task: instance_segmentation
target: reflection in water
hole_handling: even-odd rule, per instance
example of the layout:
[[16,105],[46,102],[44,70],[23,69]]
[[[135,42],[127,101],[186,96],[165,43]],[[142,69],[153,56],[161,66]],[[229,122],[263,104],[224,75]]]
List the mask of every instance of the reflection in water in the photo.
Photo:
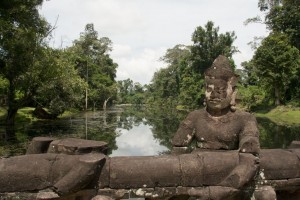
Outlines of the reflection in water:
[[287,148],[293,140],[300,140],[300,127],[298,126],[288,126],[280,125],[276,124],[267,118],[257,118],[259,130],[260,132],[260,142],[262,147],[265,148]]
[[[106,141],[109,145],[111,156],[129,156],[156,155],[164,153],[168,153],[171,148],[170,140],[173,136],[182,120],[186,117],[187,113],[175,111],[144,108],[136,109],[132,107],[128,107],[121,109],[112,109],[104,111],[88,112],[80,113],[67,119],[63,119],[47,121],[43,120],[30,123],[25,123],[16,125],[14,132],[15,137],[14,140],[8,140],[5,136],[6,131],[4,126],[0,128],[0,135],[3,135],[0,139],[0,156],[11,156],[25,153],[26,148],[29,142],[33,137],[40,136],[49,136],[59,138],[71,137],[85,139],[101,141]],[[300,126],[289,127],[277,125],[269,120],[264,118],[258,118],[260,134],[261,148],[285,148],[294,140],[300,140]]]
[[112,156],[138,156],[157,155],[162,152],[168,150],[167,147],[160,145],[158,141],[154,138],[151,130],[151,126],[142,124],[137,125],[139,126],[133,126],[132,129],[128,130],[120,128],[117,129],[118,132],[120,132],[120,136],[116,138],[116,143],[118,147],[118,149],[113,151],[111,155]]

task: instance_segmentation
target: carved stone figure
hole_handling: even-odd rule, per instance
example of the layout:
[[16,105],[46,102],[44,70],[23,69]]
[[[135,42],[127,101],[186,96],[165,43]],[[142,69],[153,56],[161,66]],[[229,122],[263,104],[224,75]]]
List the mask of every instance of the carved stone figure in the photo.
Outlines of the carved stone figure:
[[234,74],[230,66],[229,60],[222,55],[216,58],[211,67],[206,70],[205,74],[206,90],[205,94],[206,98],[206,107],[207,108],[191,112],[181,124],[172,141],[173,145],[173,152],[176,153],[185,152],[188,146],[194,138],[197,142],[197,148],[204,150],[238,150],[243,153],[251,153],[255,155],[259,154],[260,145],[259,144],[259,137],[256,119],[254,116],[246,112],[239,111],[235,109],[236,84],[238,76]]
[[[260,150],[259,139],[259,133],[255,117],[247,112],[239,111],[235,109],[235,97],[237,92],[236,87],[238,76],[234,74],[229,61],[226,57],[221,55],[216,58],[211,67],[205,71],[205,86],[206,108],[191,112],[181,124],[172,141],[174,154],[183,153],[187,152],[188,146],[194,139],[197,141],[195,152],[201,157],[201,152],[212,151],[225,151],[234,150],[238,152],[237,155],[239,162],[233,169],[228,169],[222,172],[228,175],[219,180],[216,177],[213,185],[218,186],[232,187],[236,189],[241,189],[248,186],[253,181],[255,176],[258,171],[258,157],[253,157],[258,155]],[[235,154],[232,152],[232,156],[229,160],[233,158]]]

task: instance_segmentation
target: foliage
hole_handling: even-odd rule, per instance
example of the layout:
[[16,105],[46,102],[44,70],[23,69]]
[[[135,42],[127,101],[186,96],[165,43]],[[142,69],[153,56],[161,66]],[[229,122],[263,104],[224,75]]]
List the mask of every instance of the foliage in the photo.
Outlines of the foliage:
[[282,32],[289,36],[292,45],[296,47],[300,50],[300,26],[299,28],[300,20],[300,1],[298,0],[282,0],[282,4],[280,5],[274,6],[269,12],[266,17],[266,24],[268,25],[269,29],[273,31],[274,32]]
[[265,11],[279,5],[282,1],[283,0],[259,0],[258,3],[258,7],[259,7],[261,11]]
[[[254,22],[265,23],[270,31],[270,33],[268,37],[264,39],[258,38],[251,44],[254,50],[256,51],[252,61],[243,63],[244,66],[247,73],[247,80],[249,85],[262,85],[267,98],[273,99],[276,105],[291,102],[297,102],[300,98],[300,84],[299,80],[300,76],[298,53],[295,48],[300,49],[300,31],[299,27],[300,21],[300,1],[296,0],[258,0],[258,6],[262,12],[263,11],[266,16],[263,22],[259,17],[246,20],[248,22]],[[264,101],[268,102],[266,98]],[[261,45],[259,40],[261,40]]]
[[115,82],[117,64],[113,62],[109,55],[111,48],[112,43],[108,38],[104,37],[98,38],[98,32],[94,30],[94,24],[87,24],[85,27],[85,31],[81,34],[79,39],[74,41],[74,45],[70,47],[66,50],[75,56],[76,67],[81,77],[84,78],[88,85],[87,91],[89,104],[97,105],[95,104],[102,105],[109,97],[111,100],[116,99],[117,90],[116,81]]
[[250,85],[246,86],[246,87],[241,85],[239,88],[238,92],[240,100],[241,100],[240,104],[244,107],[245,107],[247,111],[251,111],[256,107],[264,104],[265,102],[266,94],[264,90],[260,87],[255,85]]
[[257,111],[256,116],[261,117],[266,117],[278,124],[293,125],[300,125],[300,120],[299,122],[300,116],[300,110],[294,107],[286,106],[279,106],[275,108],[274,108],[269,111],[265,113],[261,111]]
[[[211,66],[211,65],[216,57],[222,54],[230,58],[238,50],[232,45],[236,37],[234,32],[227,32],[224,34],[219,34],[219,27],[215,27],[213,22],[209,21],[204,27],[197,27],[192,36],[193,43],[191,46],[177,45],[171,49],[168,49],[165,55],[160,59],[168,65],[165,68],[161,69],[155,73],[152,79],[152,83],[150,86],[151,102],[160,105],[169,106],[175,108],[178,104],[182,105],[186,105],[191,108],[198,107],[202,105],[204,98],[204,78],[203,74],[206,69]],[[232,60],[232,65],[234,69],[234,63]]]
[[[18,109],[19,108],[27,104],[30,100],[35,91],[28,89],[29,85],[24,84],[24,78],[29,71],[29,69],[34,63],[36,59],[40,54],[42,50],[43,40],[47,35],[49,33],[50,27],[44,19],[39,16],[38,8],[44,0],[12,1],[5,0],[0,2],[0,12],[1,16],[0,21],[0,72],[5,79],[9,82],[8,93],[8,105],[7,124],[13,124],[15,115]],[[22,94],[17,99],[17,90]]]
[[298,49],[290,45],[288,37],[285,34],[276,32],[271,34],[266,38],[262,42],[261,46],[257,50],[252,60],[253,64],[252,68],[256,74],[259,79],[259,83],[268,91],[269,91],[275,95],[273,97],[276,105],[282,104],[285,100],[284,96],[290,84],[292,79],[296,77],[298,72],[300,69],[300,55]]
[[192,44],[191,49],[191,58],[193,67],[198,73],[203,74],[206,69],[211,66],[215,58],[216,58],[220,55],[223,55],[229,58],[231,58],[234,53],[238,52],[237,48],[232,45],[236,37],[234,32],[228,32],[219,34],[219,27],[214,27],[214,23],[212,21],[208,21],[204,28],[200,26],[196,28],[196,29],[192,35],[193,46]]
[[34,80],[34,83],[39,84],[37,88],[37,93],[34,97],[34,101],[36,102],[37,106],[49,108],[50,113],[56,115],[60,115],[67,109],[74,107],[78,107],[83,97],[84,89],[86,85],[85,81],[79,76],[78,72],[75,68],[75,61],[73,56],[68,52],[64,50],[57,50],[49,48],[44,48],[44,54],[43,58],[37,65],[33,65],[37,68],[31,71],[35,73],[35,74],[31,76],[31,80]]
[[153,98],[153,102],[161,104],[165,106],[173,106],[178,103],[178,98],[180,94],[180,90],[183,72],[184,69],[187,65],[188,59],[190,55],[190,48],[184,45],[176,45],[173,49],[168,49],[165,55],[160,59],[167,64],[167,68],[163,68],[153,74],[152,83],[150,86],[150,91]]
[[130,104],[141,105],[146,103],[146,87],[137,82],[134,83],[131,79],[127,78],[129,79],[118,81],[118,96],[117,103],[122,104]]

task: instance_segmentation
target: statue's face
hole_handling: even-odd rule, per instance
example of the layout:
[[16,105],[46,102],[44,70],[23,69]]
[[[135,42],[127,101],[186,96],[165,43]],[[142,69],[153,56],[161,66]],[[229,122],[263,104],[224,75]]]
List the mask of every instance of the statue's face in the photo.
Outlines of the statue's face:
[[206,103],[209,108],[213,110],[221,110],[230,106],[230,101],[231,103],[233,93],[233,89],[230,83],[231,82],[226,82],[222,80],[215,80],[212,82],[210,82],[206,84],[206,89],[205,93],[206,99]]

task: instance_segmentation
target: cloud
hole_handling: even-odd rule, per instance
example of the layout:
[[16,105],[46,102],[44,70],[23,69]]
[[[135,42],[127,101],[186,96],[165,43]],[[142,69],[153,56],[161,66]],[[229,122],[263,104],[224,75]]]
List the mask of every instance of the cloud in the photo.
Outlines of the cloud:
[[160,152],[166,151],[168,149],[164,146],[162,146],[155,140],[151,131],[151,127],[147,125],[140,124],[139,126],[134,126],[130,131],[123,129],[117,129],[117,131],[122,132],[120,136],[116,138],[116,144],[117,142],[118,149],[112,152],[111,156],[134,156],[138,155],[141,156],[152,155],[156,155]]
[[122,45],[114,45],[114,50],[111,55],[115,62],[119,64],[117,75],[117,80],[123,80],[129,78],[133,80],[142,84],[146,84],[150,82],[152,78],[155,71],[164,66],[163,62],[159,61],[159,58],[165,53],[166,49],[161,47],[157,49],[143,49],[135,54],[130,46]]
[[119,66],[117,70],[117,79],[120,80],[129,78],[136,82],[145,83],[149,83],[155,71],[166,65],[157,60],[163,56],[167,48],[172,48],[177,44],[183,44],[187,45],[191,44],[191,36],[196,27],[205,25],[210,20],[214,22],[220,29],[219,33],[222,33],[235,31],[237,38],[234,44],[241,51],[234,56],[235,62],[239,67],[241,62],[251,59],[253,52],[247,44],[252,41],[254,36],[267,35],[265,25],[255,24],[244,26],[243,23],[246,19],[259,15],[260,12],[257,6],[257,0],[230,0],[226,1],[212,0],[208,1],[190,0],[98,0],[51,0],[44,3],[41,12],[52,25],[59,14],[57,28],[54,33],[55,40],[50,44],[57,47],[71,45],[73,40],[78,38],[87,23],[94,23],[95,28],[98,32],[100,37],[109,37],[114,44],[111,54],[114,60]]

